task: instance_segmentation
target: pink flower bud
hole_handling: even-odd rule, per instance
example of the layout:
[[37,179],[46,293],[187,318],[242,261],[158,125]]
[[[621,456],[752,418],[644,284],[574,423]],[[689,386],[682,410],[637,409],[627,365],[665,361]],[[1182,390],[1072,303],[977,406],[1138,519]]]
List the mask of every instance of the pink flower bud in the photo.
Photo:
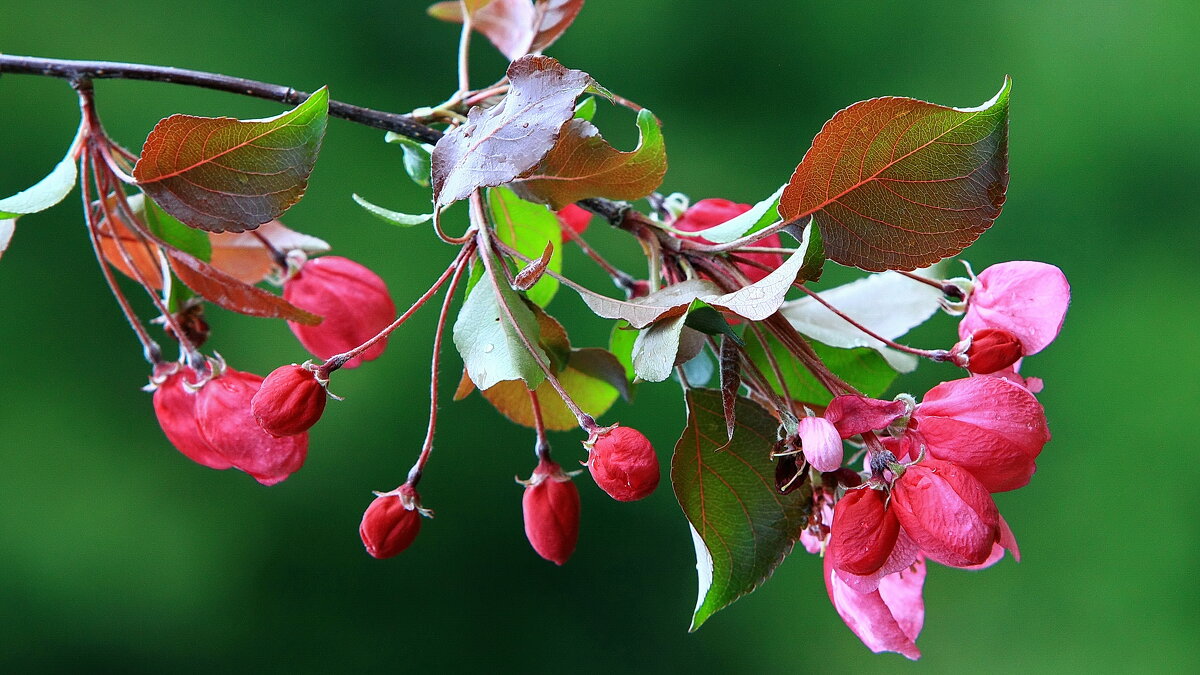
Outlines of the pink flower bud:
[[231,468],[231,463],[203,437],[197,424],[196,409],[197,393],[185,386],[185,382],[195,384],[201,377],[191,369],[179,368],[158,385],[153,397],[153,405],[159,423],[168,439],[179,451],[190,459],[206,467],[221,470]]
[[899,653],[913,660],[920,659],[920,652],[914,643],[923,627],[924,607],[922,594],[926,571],[925,561],[920,559],[903,569],[880,580],[876,589],[863,592],[854,589],[839,577],[834,568],[830,557],[826,556],[824,566],[825,585],[831,602],[841,618],[868,648],[877,653],[887,651]]
[[658,461],[650,442],[644,435],[632,428],[619,426],[599,433],[596,440],[592,440],[587,465],[592,476],[599,487],[616,500],[625,502],[639,500],[651,494],[657,486],[660,475]]
[[834,425],[842,438],[845,439],[869,431],[884,429],[906,412],[906,404],[901,400],[887,401],[852,395],[843,395],[832,399],[823,416]]
[[361,539],[368,553],[378,559],[390,558],[402,552],[412,544],[420,530],[422,518],[420,511],[419,498],[414,488],[406,485],[393,492],[377,496],[365,511],[359,529]]
[[991,492],[1009,491],[1026,485],[1036,469],[1035,461],[1050,437],[1043,408],[1031,392],[1018,384],[998,377],[971,377],[942,383],[927,392],[913,414],[914,425],[923,438],[930,456],[952,462],[966,469]]
[[[325,359],[350,350],[364,343],[390,324],[395,317],[396,310],[385,283],[378,275],[358,263],[342,257],[325,256],[307,261],[284,285],[284,298],[297,307],[324,317],[320,324],[313,326],[290,321],[288,325],[304,347],[317,357]],[[386,346],[385,338],[345,364],[343,368],[353,368],[382,354]]]
[[899,530],[899,522],[892,510],[886,507],[887,495],[881,490],[865,488],[849,491],[835,506],[829,544],[826,555],[832,558],[832,564],[836,569],[857,575],[870,575],[880,569],[890,556],[895,545]]
[[557,463],[543,459],[526,485],[522,500],[525,533],[534,550],[543,558],[562,566],[575,550],[579,532],[580,500],[577,488]]
[[893,486],[891,506],[905,531],[928,557],[945,565],[958,567],[982,564],[989,556],[999,536],[999,514],[988,491],[966,470],[952,463],[934,459],[929,459],[908,467]]
[[305,432],[319,420],[326,405],[327,395],[326,388],[317,380],[313,370],[294,364],[279,367],[268,375],[251,401],[251,411],[260,426],[274,437],[289,436]]
[[579,234],[583,234],[587,229],[590,223],[592,217],[592,213],[574,204],[570,204],[555,213],[562,226],[570,229]]
[[[719,198],[709,198],[697,201],[678,219],[671,225],[676,229],[687,232],[699,232],[728,221],[752,208],[750,204],[742,204]],[[750,253],[738,253],[739,257],[765,265],[766,269],[742,263],[736,265],[751,282],[756,282],[764,278],[773,270],[782,264],[782,255],[775,253]],[[783,245],[777,234],[773,234],[755,243],[757,247],[778,248]],[[691,240],[707,244],[714,243],[701,236],[692,236]]]
[[1016,336],[1022,344],[1025,357],[1040,352],[1055,339],[1061,329],[1070,300],[1070,288],[1065,276],[1059,268],[1046,263],[1027,261],[1013,261],[990,266],[978,275],[969,298],[967,311],[959,325],[959,338],[966,339],[969,335],[986,328],[1004,329]]
[[196,418],[201,433],[206,441],[217,450],[235,467],[249,474],[263,485],[272,485],[285,479],[303,465],[307,455],[308,437],[306,433],[283,437],[274,437],[262,429],[251,412],[251,402],[264,380],[259,375],[226,369],[210,380],[198,391],[196,403]]
[[974,332],[971,337],[958,343],[950,352],[956,358],[961,355],[966,357],[965,364],[955,361],[958,365],[962,365],[972,373],[981,374],[989,374],[1006,369],[1015,364],[1022,356],[1022,346],[1020,340],[1013,334],[1002,329],[987,328]]
[[803,453],[808,462],[816,469],[823,472],[837,470],[841,465],[844,451],[841,437],[832,423],[821,417],[804,417],[798,421],[797,432],[801,440]]

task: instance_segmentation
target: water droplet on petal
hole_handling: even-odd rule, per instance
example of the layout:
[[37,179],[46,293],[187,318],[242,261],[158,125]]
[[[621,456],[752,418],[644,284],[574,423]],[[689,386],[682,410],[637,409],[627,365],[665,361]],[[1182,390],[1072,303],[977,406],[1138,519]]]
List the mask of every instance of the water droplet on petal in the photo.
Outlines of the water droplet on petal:
[[494,345],[492,344],[488,344],[484,349],[484,353],[491,353],[494,349]]

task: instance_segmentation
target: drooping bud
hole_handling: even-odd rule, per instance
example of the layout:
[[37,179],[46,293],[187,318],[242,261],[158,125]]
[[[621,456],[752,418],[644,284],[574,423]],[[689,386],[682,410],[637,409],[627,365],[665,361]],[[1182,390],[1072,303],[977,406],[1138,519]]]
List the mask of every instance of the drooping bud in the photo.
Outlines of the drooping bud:
[[[289,321],[288,325],[301,343],[315,356],[325,359],[347,351],[364,343],[390,324],[395,317],[395,307],[384,281],[372,271],[356,262],[337,256],[324,256],[307,261],[284,285],[284,298],[295,306],[323,317],[323,321],[315,326]],[[343,368],[353,368],[382,354],[388,342],[384,338],[345,364]]]
[[987,560],[1000,533],[998,510],[986,489],[966,470],[953,463],[934,459],[909,466],[893,486],[891,507],[905,531],[928,557],[945,565],[959,567],[980,564]]
[[835,506],[827,555],[831,557],[833,566],[837,569],[857,575],[869,575],[879,570],[888,559],[895,545],[900,525],[895,513],[886,505],[887,495],[881,490],[864,488],[847,491],[845,495]]
[[1012,490],[1026,485],[1036,469],[1035,461],[1050,437],[1043,408],[1031,392],[1018,384],[996,377],[970,377],[942,383],[927,392],[913,414],[913,419],[931,457],[952,462],[966,469],[991,492]]
[[327,392],[325,386],[317,380],[315,372],[304,366],[292,364],[279,367],[268,375],[251,401],[251,411],[260,426],[274,437],[289,436],[305,432],[320,419],[327,401]]
[[165,379],[158,383],[153,396],[153,404],[157,419],[166,436],[173,446],[190,459],[206,467],[221,470],[231,468],[232,464],[204,438],[197,423],[196,412],[197,393],[185,384],[197,384],[201,378],[199,374],[188,368],[172,365],[173,371],[165,375]]
[[841,437],[834,425],[823,417],[804,417],[798,421],[797,431],[802,443],[803,454],[809,463],[816,469],[823,472],[836,470],[841,466],[844,450]]
[[587,229],[590,223],[592,217],[592,213],[574,204],[570,204],[555,213],[561,225],[570,229],[579,234],[583,234]]
[[406,484],[392,492],[378,495],[365,511],[359,529],[361,539],[368,553],[378,559],[390,558],[402,552],[412,544],[420,530],[422,518],[418,493],[414,488]]
[[578,489],[558,464],[548,459],[542,459],[530,479],[522,482],[526,485],[522,500],[525,533],[534,550],[543,558],[562,566],[575,550],[579,532],[580,504]]
[[251,411],[251,402],[264,380],[257,375],[226,368],[215,375],[198,392],[196,402],[196,416],[199,428],[205,440],[225,457],[233,466],[249,474],[263,485],[272,485],[285,479],[302,466],[306,458],[308,445],[308,433],[276,438],[262,429]]
[[660,475],[658,461],[650,442],[644,435],[632,428],[619,426],[598,432],[586,445],[590,445],[587,466],[597,485],[616,500],[625,502],[639,500],[651,494],[657,486]]
[[976,374],[990,374],[1008,368],[1017,362],[1023,355],[1021,342],[1014,334],[1002,329],[985,328],[974,332],[970,337],[957,343],[951,351],[952,360],[957,364]]

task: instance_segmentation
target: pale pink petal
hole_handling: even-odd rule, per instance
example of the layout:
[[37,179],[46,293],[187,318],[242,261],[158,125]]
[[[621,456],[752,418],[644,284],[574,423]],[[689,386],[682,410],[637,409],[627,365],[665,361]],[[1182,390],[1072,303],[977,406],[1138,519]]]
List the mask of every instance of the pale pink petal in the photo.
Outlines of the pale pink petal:
[[866,432],[885,428],[906,412],[906,404],[902,401],[887,401],[852,395],[843,395],[833,399],[828,406],[824,415],[837,429],[842,438],[848,438]]
[[878,591],[891,612],[893,617],[907,636],[915,642],[923,626],[925,612],[923,600],[923,586],[926,575],[926,564],[924,558],[919,558],[912,566],[882,579]]
[[843,445],[841,437],[832,423],[822,417],[805,417],[799,421],[797,432],[800,437],[804,456],[815,469],[822,472],[833,471],[840,467],[843,459]]
[[1070,288],[1065,276],[1059,268],[1046,263],[1027,261],[1015,261],[993,265],[982,272],[970,297],[968,309],[959,326],[959,336],[964,339],[976,331],[986,328],[997,328],[1009,331],[1021,340],[1026,356],[1039,352],[1053,341],[1060,331],[1070,299]]
[[871,575],[855,575],[839,570],[835,573],[843,583],[860,593],[868,593],[877,590],[882,579],[909,567],[921,557],[919,545],[901,528],[899,532],[892,552],[888,559],[880,569]]
[[[868,648],[877,653],[887,651],[897,652],[913,660],[920,658],[920,653],[907,629],[919,628],[919,621],[923,619],[923,605],[920,610],[920,619],[915,623],[916,614],[911,599],[911,591],[907,589],[889,589],[898,605],[903,607],[904,626],[895,617],[892,610],[879,591],[861,593],[846,585],[834,572],[827,557],[824,566],[824,576],[828,595],[835,609],[846,624]],[[918,580],[915,573],[906,585],[911,586]],[[922,568],[921,581],[924,577]]]
[[1050,437],[1043,408],[1034,396],[1024,387],[1009,380],[992,376],[965,378],[939,384],[927,393],[913,414],[930,456],[952,462],[968,470],[991,492],[1009,491],[1026,485],[1036,469],[1035,461]]

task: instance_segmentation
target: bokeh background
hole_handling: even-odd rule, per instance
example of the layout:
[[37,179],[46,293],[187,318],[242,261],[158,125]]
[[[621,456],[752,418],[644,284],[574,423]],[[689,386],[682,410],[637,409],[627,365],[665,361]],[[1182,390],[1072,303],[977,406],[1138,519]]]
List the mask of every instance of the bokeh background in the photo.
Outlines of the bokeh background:
[[[384,359],[335,379],[342,396],[315,430],[306,468],[270,490],[239,473],[202,470],[172,450],[154,422],[139,349],[105,290],[82,229],[76,195],[47,213],[23,219],[0,269],[0,664],[6,672],[220,670],[327,672],[387,668],[412,672],[596,672],[1153,671],[1194,671],[1200,665],[1195,425],[1197,421],[1197,181],[1200,175],[1196,36],[1200,21],[1194,2],[689,3],[593,0],[551,54],[661,115],[672,164],[663,189],[754,202],[785,181],[825,119],[854,101],[892,93],[963,107],[982,103],[1012,74],[1011,185],[1004,215],[966,255],[977,268],[1008,259],[1048,260],[1066,270],[1075,295],[1061,338],[1025,366],[1048,383],[1042,396],[1055,435],[1029,488],[997,497],[1025,556],[980,573],[933,568],[927,580],[923,662],[869,653],[839,620],[825,597],[817,558],[794,554],[761,590],[719,614],[695,635],[686,632],[695,592],[693,545],[668,485],[640,504],[616,504],[583,478],[583,536],[572,562],[559,569],[532,554],[523,536],[516,476],[532,469],[531,433],[506,423],[478,397],[444,407],[439,442],[421,491],[438,514],[404,556],[381,563],[364,554],[355,529],[372,491],[401,482],[423,438],[432,311],[423,312],[393,338]],[[456,28],[425,18],[422,2],[333,4],[296,0],[283,7],[234,1],[85,3],[0,1],[0,49],[7,53],[147,62],[221,72],[308,88],[328,84],[337,99],[398,112],[436,103],[453,90]],[[381,132],[334,120],[307,196],[285,219],[382,273],[400,304],[415,298],[452,255],[426,231],[390,229],[354,206],[351,191],[398,210],[421,212],[429,198],[402,175],[398,149],[383,145]],[[0,195],[34,183],[60,157],[78,119],[73,94],[62,81],[6,75],[0,81]],[[275,104],[161,84],[107,81],[96,84],[102,115],[115,138],[136,149],[157,119],[176,112],[258,118],[281,111]],[[213,347],[238,368],[263,373],[306,356],[282,324],[212,310]],[[665,463],[684,419],[677,388],[670,383],[642,386],[635,407],[619,403],[609,417],[647,431]],[[576,345],[602,345],[608,329],[563,292],[551,309],[569,323]],[[594,243],[624,265],[636,263],[636,250],[624,235],[593,225]],[[475,38],[474,83],[492,82],[505,64],[485,41]],[[633,143],[632,115],[605,107],[596,120],[615,142]],[[948,346],[954,322],[944,317],[913,334],[911,344]],[[930,364],[901,384],[916,393],[955,373]],[[568,253],[568,271],[597,289],[606,284],[585,261]],[[576,433],[553,436],[561,460],[583,457]],[[453,383],[459,362],[451,349],[442,370]]]

